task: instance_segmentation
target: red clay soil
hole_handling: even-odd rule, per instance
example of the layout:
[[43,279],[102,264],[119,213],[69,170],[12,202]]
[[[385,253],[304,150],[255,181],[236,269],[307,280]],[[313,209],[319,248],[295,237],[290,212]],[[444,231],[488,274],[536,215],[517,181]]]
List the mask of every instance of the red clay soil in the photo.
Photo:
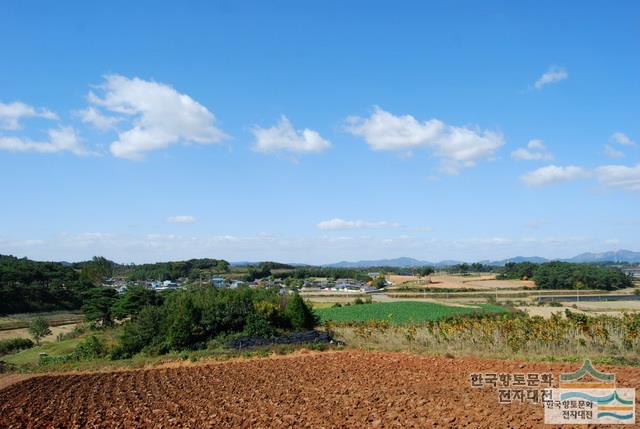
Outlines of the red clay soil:
[[[94,427],[123,428],[296,427],[323,428],[338,427],[361,428],[365,427],[516,428],[543,427],[543,406],[528,404],[499,405],[496,392],[493,388],[475,389],[470,386],[469,374],[476,372],[516,373],[551,372],[557,377],[560,372],[574,371],[579,365],[552,365],[537,363],[419,356],[397,353],[348,352],[304,354],[293,357],[276,359],[268,358],[192,366],[106,373],[40,376],[22,381],[0,390],[0,428],[61,428]],[[635,387],[640,385],[640,368],[604,367],[598,369],[616,372],[619,386]]]

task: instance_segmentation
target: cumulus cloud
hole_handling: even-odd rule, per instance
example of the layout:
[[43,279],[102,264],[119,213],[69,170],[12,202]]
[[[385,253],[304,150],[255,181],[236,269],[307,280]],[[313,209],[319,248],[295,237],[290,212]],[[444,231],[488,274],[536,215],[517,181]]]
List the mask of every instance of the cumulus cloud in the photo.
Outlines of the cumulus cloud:
[[568,72],[563,68],[554,67],[550,67],[534,84],[535,89],[541,89],[545,86],[554,83],[564,80],[568,78]]
[[85,109],[74,112],[75,115],[79,117],[82,122],[91,124],[97,128],[102,131],[107,131],[113,128],[121,119],[121,118],[113,116],[108,116],[103,114],[100,110],[93,106],[90,106]]
[[0,128],[7,130],[16,130],[21,128],[20,120],[24,118],[32,118],[37,117],[52,120],[57,120],[58,116],[53,112],[44,108],[35,108],[22,102],[17,101],[10,103],[4,103],[0,102]]
[[87,155],[91,153],[84,147],[75,130],[71,127],[60,127],[53,129],[48,129],[48,141],[36,141],[24,138],[11,136],[0,136],[0,150],[5,150],[15,152],[29,152],[52,153],[68,151],[76,155]]
[[194,216],[188,215],[178,215],[174,216],[171,216],[167,218],[167,222],[177,224],[191,224],[196,222],[196,218]]
[[129,78],[118,75],[109,75],[105,77],[105,82],[97,87],[102,96],[90,91],[88,98],[89,102],[106,110],[120,115],[128,120],[128,129],[118,133],[118,139],[110,145],[111,152],[114,156],[130,159],[142,159],[147,152],[165,148],[173,144],[184,142],[207,144],[218,143],[229,136],[215,126],[216,118],[209,110],[186,94],[180,93],[168,85],[138,78]]
[[526,148],[519,148],[511,153],[512,158],[519,160],[552,160],[554,157],[552,153],[548,151],[542,140],[534,139],[529,141]]
[[587,177],[591,174],[585,169],[578,166],[562,166],[550,165],[548,166],[539,168],[520,177],[522,182],[529,186],[537,187],[559,182],[567,182]]
[[358,229],[374,229],[395,228],[401,226],[397,223],[385,221],[377,221],[375,222],[359,220],[346,220],[338,218],[328,219],[317,224],[317,228],[323,230],[335,230]]
[[608,144],[607,144],[603,146],[603,151],[605,155],[606,156],[610,158],[619,158],[624,157],[624,153],[621,151]]
[[376,106],[370,116],[365,118],[356,116],[349,117],[346,121],[346,130],[353,135],[362,138],[373,150],[396,151],[406,152],[413,149],[424,148],[430,150],[433,155],[441,160],[443,169],[447,173],[454,174],[464,167],[471,167],[478,161],[489,158],[504,144],[503,136],[499,133],[475,128],[459,127],[448,125],[437,119],[431,119],[420,122],[410,115],[396,116]]
[[621,132],[615,132],[610,136],[610,140],[624,146],[634,146],[635,142],[628,137],[628,136]]
[[327,140],[323,139],[320,134],[316,131],[309,129],[296,130],[288,119],[283,115],[275,126],[268,128],[255,127],[251,130],[256,140],[254,147],[256,151],[265,153],[280,152],[290,152],[295,154],[314,153],[318,153],[326,150],[331,147],[331,143]]
[[607,165],[596,168],[596,172],[599,182],[608,187],[620,188],[631,191],[640,191],[640,164],[631,167],[622,165]]

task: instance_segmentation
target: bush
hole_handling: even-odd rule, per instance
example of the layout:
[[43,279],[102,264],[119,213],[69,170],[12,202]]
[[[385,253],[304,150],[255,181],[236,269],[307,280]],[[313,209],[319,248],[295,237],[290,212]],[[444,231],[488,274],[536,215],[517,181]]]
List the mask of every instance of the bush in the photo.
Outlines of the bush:
[[81,342],[76,347],[74,354],[78,359],[87,360],[99,358],[104,357],[107,353],[107,349],[104,343],[96,336],[92,335]]
[[355,299],[353,303],[355,305],[360,305],[364,304],[364,301],[359,297]]
[[1,340],[0,343],[0,356],[7,354],[34,347],[34,343],[32,340],[23,338],[11,338],[13,339]]
[[72,331],[65,333],[59,333],[56,338],[56,341],[60,342],[63,341],[73,339],[78,337],[84,334],[87,330],[86,326],[82,325],[76,325]]
[[248,336],[271,337],[276,333],[273,328],[269,323],[269,321],[259,315],[255,314],[249,315],[243,334]]

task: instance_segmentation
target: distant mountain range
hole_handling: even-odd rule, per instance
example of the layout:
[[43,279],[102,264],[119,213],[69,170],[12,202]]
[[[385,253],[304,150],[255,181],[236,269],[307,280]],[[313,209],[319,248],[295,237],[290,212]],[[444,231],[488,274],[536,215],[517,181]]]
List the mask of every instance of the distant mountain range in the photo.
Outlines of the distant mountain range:
[[[521,256],[500,260],[491,261],[489,260],[477,261],[486,265],[493,265],[500,266],[510,262],[526,262],[541,263],[556,260],[567,262],[582,263],[590,263],[611,261],[612,262],[640,263],[640,252],[636,252],[627,250],[619,250],[600,253],[583,253],[568,259],[551,259],[535,256],[527,257]],[[350,261],[342,261],[335,263],[322,265],[326,267],[339,268],[354,268],[377,267],[383,266],[408,268],[409,267],[432,266],[440,267],[458,264],[465,261],[451,260],[445,260],[437,262],[420,260],[408,257],[399,257],[401,258],[372,260]]]

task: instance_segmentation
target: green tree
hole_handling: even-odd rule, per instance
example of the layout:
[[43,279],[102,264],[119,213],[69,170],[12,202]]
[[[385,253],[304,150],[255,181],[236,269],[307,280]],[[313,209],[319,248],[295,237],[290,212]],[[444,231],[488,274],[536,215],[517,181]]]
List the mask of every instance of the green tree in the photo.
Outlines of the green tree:
[[40,340],[46,336],[51,334],[51,332],[48,321],[42,317],[38,317],[33,320],[28,329],[30,334],[34,339],[37,345],[40,345]]
[[313,312],[299,294],[295,294],[288,302],[284,312],[285,316],[289,321],[292,328],[296,330],[311,329],[317,324],[317,318]]
[[174,301],[171,310],[169,314],[167,338],[169,346],[173,349],[177,350],[189,347],[199,340],[203,332],[201,325],[201,313],[194,303],[191,295],[187,295],[183,294],[178,296]]
[[286,286],[292,289],[298,289],[304,286],[304,281],[303,279],[299,279],[292,277],[287,277],[284,282]]
[[103,284],[105,280],[111,278],[113,275],[113,262],[110,261],[103,257],[95,257],[90,261],[83,263],[81,270],[81,277],[92,283],[95,286],[99,286]]
[[153,305],[160,305],[162,302],[162,296],[155,291],[142,286],[130,286],[123,294],[118,297],[113,306],[112,310],[113,316],[117,319],[122,319],[126,317],[135,316],[146,306]]
[[469,264],[465,263],[461,263],[458,267],[461,274],[464,275],[468,274],[470,268]]
[[379,289],[384,287],[387,285],[386,278],[385,280],[384,276],[378,276],[371,281],[371,285],[376,288]]
[[423,266],[425,267],[420,267],[416,269],[416,272],[419,276],[424,277],[429,276],[435,272],[434,268],[429,266]]
[[116,291],[110,288],[92,288],[84,294],[84,303],[82,306],[82,310],[87,320],[100,322],[104,326],[111,326],[113,322],[112,308],[116,300]]

